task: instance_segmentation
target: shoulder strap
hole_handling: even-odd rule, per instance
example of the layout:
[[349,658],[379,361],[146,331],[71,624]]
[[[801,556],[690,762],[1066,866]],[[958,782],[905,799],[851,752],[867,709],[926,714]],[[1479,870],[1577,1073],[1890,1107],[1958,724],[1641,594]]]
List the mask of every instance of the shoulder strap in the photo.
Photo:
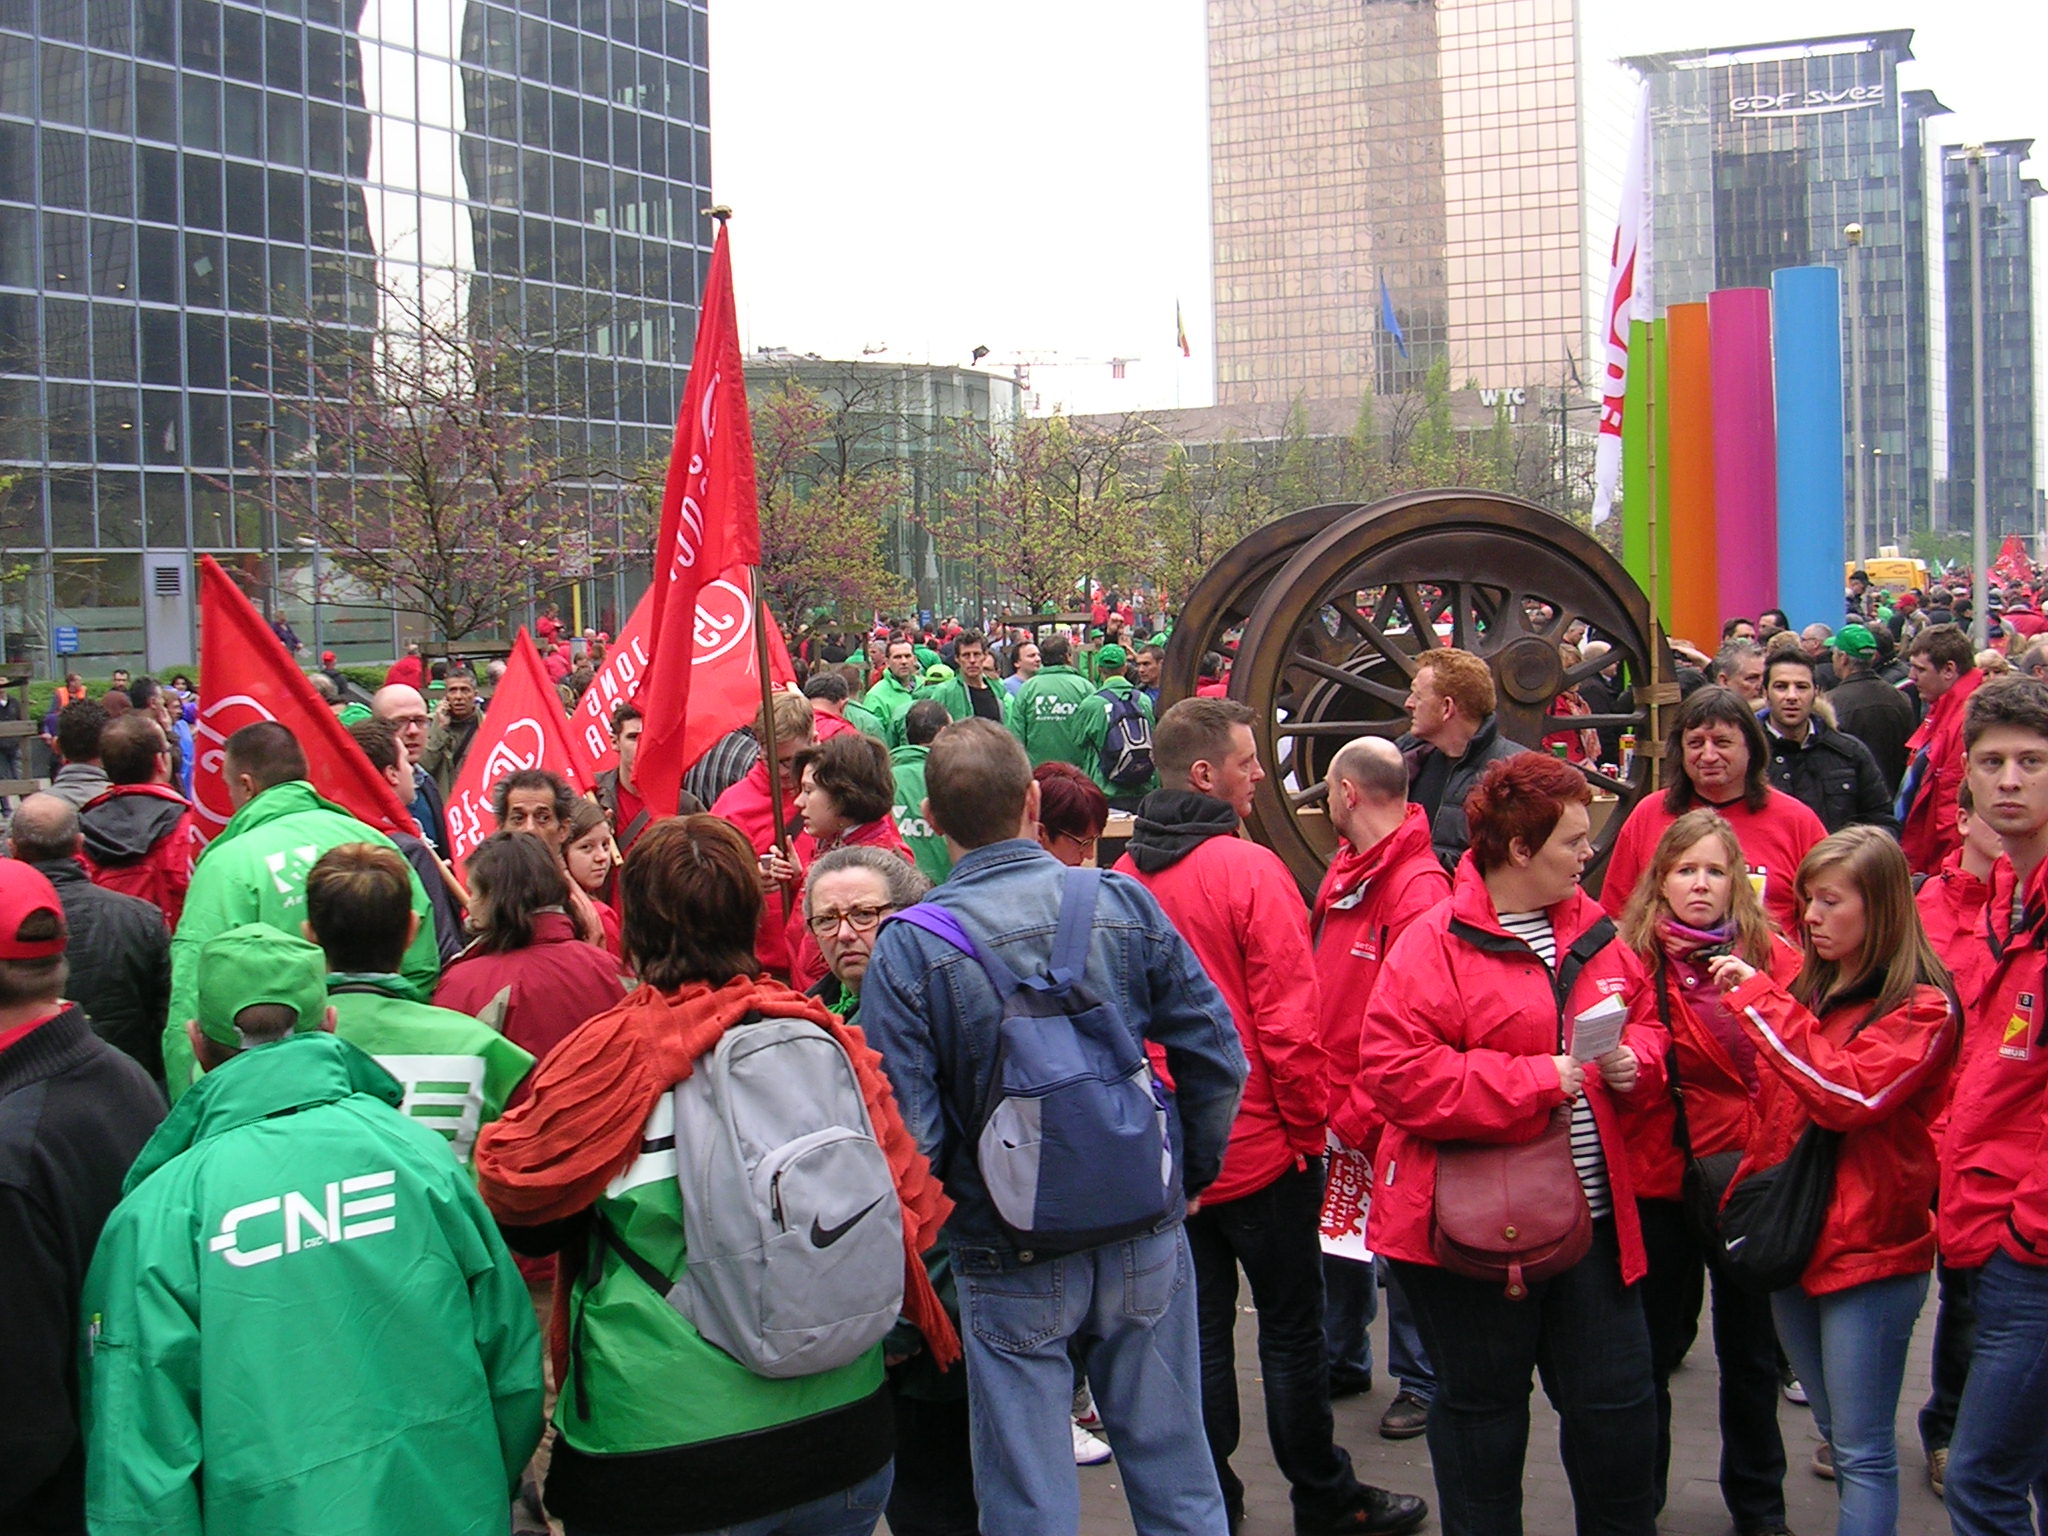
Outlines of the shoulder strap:
[[1615,938],[1616,929],[1611,917],[1603,914],[1594,924],[1577,938],[1559,959],[1558,968],[1553,978],[1558,1016],[1559,1051],[1563,1052],[1566,1033],[1566,1014],[1572,989],[1583,967]]
[[665,1299],[675,1283],[628,1244],[601,1212],[592,1211],[594,1226],[604,1245],[610,1247],[628,1269]]
[[1668,959],[1660,949],[1654,980],[1658,1017],[1667,1034],[1666,1065],[1674,1107],[1673,1139],[1676,1146],[1686,1160],[1690,1161],[1693,1157],[1683,1082],[1680,1074],[1675,1031],[1672,1024],[1668,987]]
[[641,809],[618,837],[617,842],[622,853],[631,846],[646,828],[653,818],[651,809],[643,805]]
[[1079,981],[1085,969],[1088,946],[1103,872],[1096,868],[1074,867],[1065,872],[1059,917],[1048,972],[1042,977],[1028,978],[1024,984],[1041,993],[1051,995],[1063,994]]
[[883,921],[907,923],[942,940],[977,962],[983,969],[1001,997],[1007,998],[1022,987],[1023,983],[1001,959],[978,946],[952,911],[925,900],[891,915]]

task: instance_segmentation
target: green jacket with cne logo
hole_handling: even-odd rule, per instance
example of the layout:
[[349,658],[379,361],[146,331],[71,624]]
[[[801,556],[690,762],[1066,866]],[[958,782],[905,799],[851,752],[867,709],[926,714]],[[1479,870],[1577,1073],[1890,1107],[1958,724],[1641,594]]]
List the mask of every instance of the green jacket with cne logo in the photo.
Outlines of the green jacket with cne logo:
[[193,1085],[143,1149],[101,1238],[84,1286],[81,1391],[86,1438],[88,1526],[105,1536],[503,1536],[514,1483],[542,1432],[540,1347],[529,1293],[489,1214],[441,1134],[398,1113],[400,1085],[370,1057],[333,1035],[317,1031],[243,1051]]
[[953,860],[944,837],[931,826],[924,814],[923,802],[926,797],[925,765],[930,749],[927,745],[897,747],[891,754],[895,789],[894,821],[897,831],[910,851],[917,868],[935,884],[942,882],[950,872]]

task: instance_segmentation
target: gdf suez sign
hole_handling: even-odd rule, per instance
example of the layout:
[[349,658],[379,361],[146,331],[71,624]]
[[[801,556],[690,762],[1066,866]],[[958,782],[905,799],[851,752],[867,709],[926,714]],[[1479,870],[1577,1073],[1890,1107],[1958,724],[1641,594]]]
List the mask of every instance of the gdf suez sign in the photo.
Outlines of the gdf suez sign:
[[1818,88],[1772,95],[1760,94],[1733,96],[1728,104],[1731,116],[1739,118],[1781,118],[1823,114],[1881,105],[1886,97],[1884,84],[1875,84],[1832,89]]
[[395,1230],[395,1173],[394,1169],[327,1183],[318,1204],[297,1190],[243,1204],[226,1211],[216,1234],[209,1239],[209,1249],[234,1267],[250,1267],[332,1242],[353,1241]]

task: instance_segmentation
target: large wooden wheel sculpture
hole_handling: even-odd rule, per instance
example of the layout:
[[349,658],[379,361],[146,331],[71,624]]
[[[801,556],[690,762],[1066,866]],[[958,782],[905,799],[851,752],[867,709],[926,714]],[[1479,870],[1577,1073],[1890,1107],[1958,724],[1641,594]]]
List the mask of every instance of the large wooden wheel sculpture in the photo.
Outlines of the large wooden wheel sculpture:
[[[1624,713],[1569,717],[1569,726],[1633,729],[1639,748],[1626,778],[1582,767],[1594,787],[1617,798],[1597,838],[1595,878],[1627,813],[1648,789],[1660,734],[1652,699],[1675,699],[1673,662],[1643,594],[1614,558],[1576,527],[1536,504],[1488,492],[1451,490],[1409,494],[1374,503],[1315,507],[1268,525],[1227,553],[1190,593],[1170,643],[1162,683],[1166,705],[1194,691],[1201,654],[1237,642],[1229,693],[1255,710],[1255,731],[1268,776],[1257,788],[1248,830],[1285,860],[1305,890],[1313,890],[1336,844],[1323,810],[1325,771],[1337,748],[1360,735],[1400,736],[1408,726],[1403,706],[1418,656],[1428,645],[1452,644],[1481,656],[1494,672],[1502,733],[1532,748],[1566,726],[1551,713],[1555,699],[1619,659],[1633,690]],[[1586,622],[1614,647],[1609,656],[1565,670],[1558,646],[1574,619]]]

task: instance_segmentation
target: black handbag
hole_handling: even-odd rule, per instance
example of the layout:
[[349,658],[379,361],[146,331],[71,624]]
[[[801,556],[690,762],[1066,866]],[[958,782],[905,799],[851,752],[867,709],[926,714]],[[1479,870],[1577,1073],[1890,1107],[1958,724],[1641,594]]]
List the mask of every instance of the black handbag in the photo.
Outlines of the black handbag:
[[1720,1237],[1726,1272],[1749,1289],[1767,1293],[1796,1286],[1810,1259],[1833,1195],[1841,1133],[1810,1123],[1785,1161],[1751,1175],[1731,1189],[1719,1213]]
[[1744,1153],[1737,1149],[1697,1156],[1692,1148],[1683,1080],[1679,1071],[1676,1042],[1670,1016],[1667,963],[1660,954],[1656,979],[1658,1014],[1671,1042],[1667,1049],[1666,1063],[1674,1104],[1673,1139],[1683,1161],[1680,1207],[1690,1229],[1701,1243],[1714,1252],[1720,1249],[1720,1208]]

